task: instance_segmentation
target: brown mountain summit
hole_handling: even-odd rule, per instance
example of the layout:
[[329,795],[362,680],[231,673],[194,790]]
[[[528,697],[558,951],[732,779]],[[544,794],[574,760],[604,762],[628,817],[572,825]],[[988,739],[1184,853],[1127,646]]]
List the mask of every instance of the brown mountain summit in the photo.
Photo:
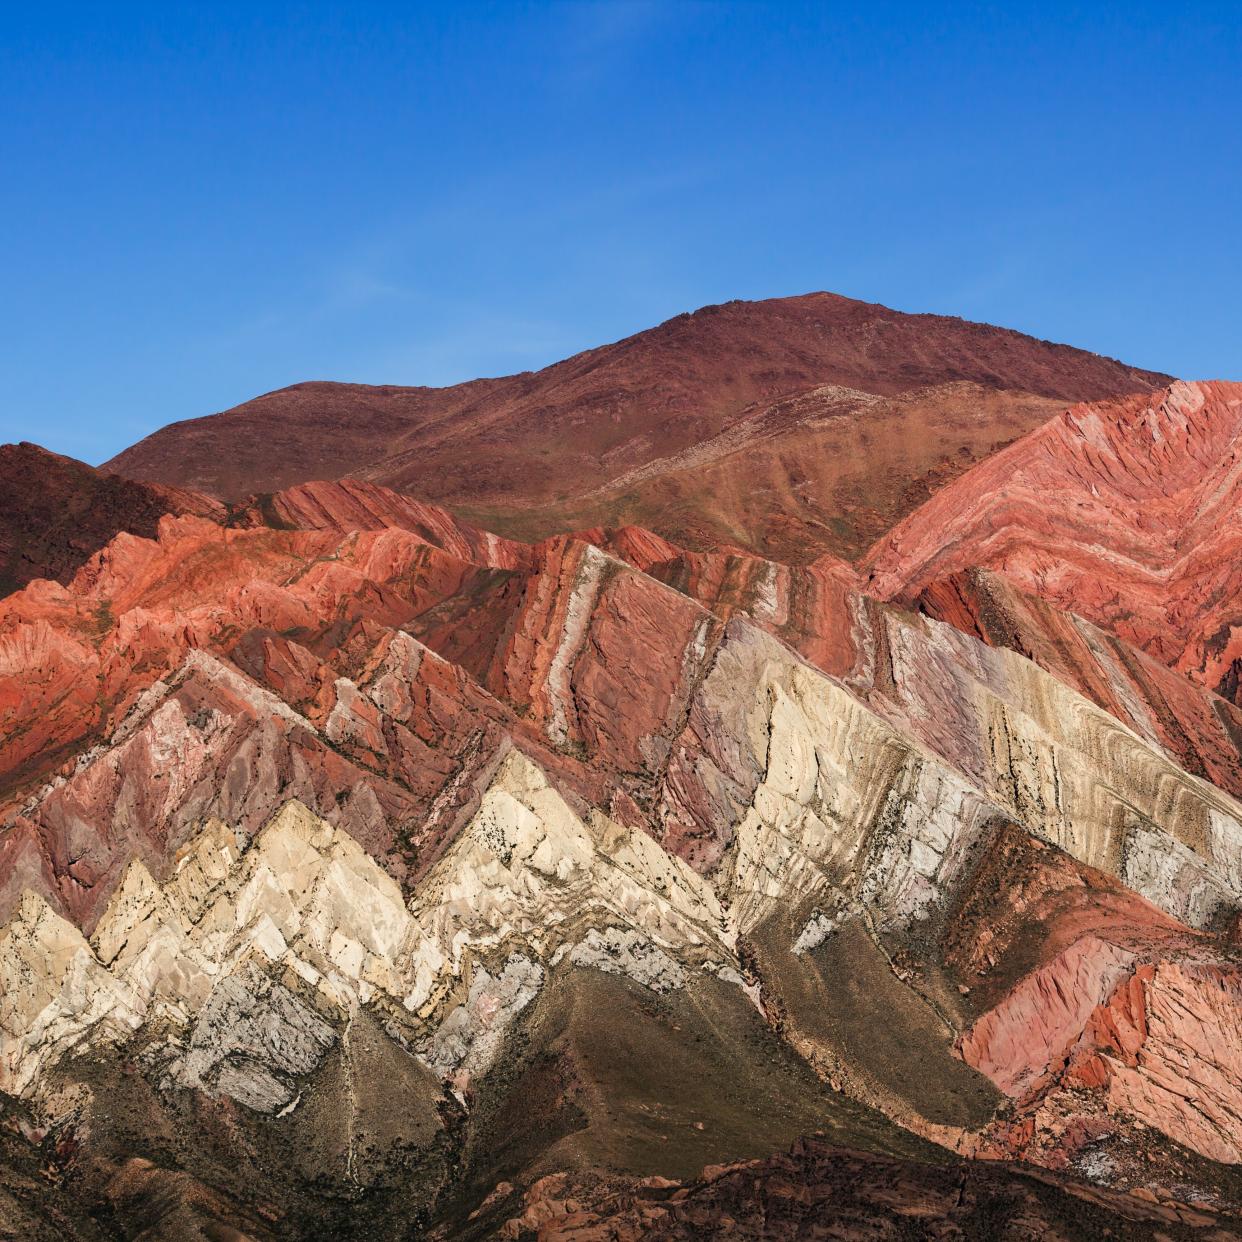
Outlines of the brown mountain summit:
[[1153,389],[1169,377],[1007,330],[936,315],[911,315],[824,292],[796,297],[710,306],[535,372],[440,389],[308,383],[273,392],[220,414],[172,424],[119,454],[104,467],[136,479],[193,488],[227,499],[350,474],[443,504],[501,533],[537,538],[574,526],[639,523],[694,547],[724,541],[790,557],[828,550],[853,555],[942,484],[991,451],[1047,420],[1065,403]]

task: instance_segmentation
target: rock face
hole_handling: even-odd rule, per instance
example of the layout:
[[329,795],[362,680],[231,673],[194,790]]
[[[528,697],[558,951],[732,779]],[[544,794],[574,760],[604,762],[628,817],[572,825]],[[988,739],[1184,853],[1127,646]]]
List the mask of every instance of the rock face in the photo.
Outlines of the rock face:
[[[1163,917],[1109,880],[1011,835],[994,846],[979,883],[959,909],[950,959],[990,1004],[959,1039],[958,1055],[990,1077],[1029,1118],[1025,1126],[1001,1130],[1014,1148],[1038,1147],[1056,1168],[1109,1128],[1108,1118],[1125,1114],[1212,1160],[1238,1163],[1239,1080],[1230,1049],[1242,1014],[1242,983],[1236,953]],[[1032,960],[1043,963],[1022,974]]]
[[[6,1015],[0,1090],[23,1095],[72,1047],[117,1040],[146,1025],[164,1032],[144,1053],[162,1079],[231,1097],[251,1109],[275,1113],[297,1097],[293,1081],[313,1070],[337,1038],[323,1011],[345,1021],[362,1004],[383,1015],[395,1034],[402,1026],[433,1069],[479,1073],[497,1052],[504,1025],[538,992],[546,968],[562,960],[628,975],[659,991],[687,985],[687,969],[708,969],[741,982],[718,900],[702,881],[643,834],[601,818],[584,825],[523,755],[512,750],[453,846],[428,873],[408,911],[399,887],[350,836],[291,801],[243,849],[244,834],[213,819],[178,852],[169,880],[159,885],[139,859],[129,864],[88,942],[29,891],[6,929],[0,968],[18,1012]],[[306,999],[281,981],[297,982]]]
[[1177,383],[1150,396],[1076,407],[968,472],[895,527],[868,553],[869,589],[884,598],[914,599],[930,582],[970,567],[993,568],[1023,590],[1094,621],[1157,659],[1231,699],[1237,695],[1239,563],[1239,430],[1242,425],[1242,384]]
[[915,600],[918,611],[946,622],[991,645],[1017,651],[1119,718],[1135,731],[1164,749],[1183,767],[1237,796],[1242,792],[1242,761],[1238,752],[1242,731],[1242,713],[1235,704],[1199,686],[1115,635],[1015,588],[1007,579],[987,570],[968,570],[928,585]]
[[[32,580],[0,600],[0,1230],[35,1238],[777,1237],[1235,1237],[1242,1208],[1242,721],[1221,677],[1233,580],[1235,386],[1177,384],[1151,397],[1080,404],[1023,436],[1053,398],[1102,396],[1143,378],[1119,365],[996,331],[814,297],[789,304],[720,307],[542,373],[445,392],[300,388],[139,445],[135,462],[192,440],[179,470],[232,462],[251,493],[105,534],[71,571]],[[534,530],[560,504],[561,528],[532,544],[491,533],[479,513],[521,501]],[[432,497],[472,497],[465,516],[373,481],[440,478]],[[255,444],[290,436],[289,475],[257,479]],[[581,497],[538,465],[557,439]],[[354,418],[359,436],[309,436],[326,412]],[[876,473],[897,465],[900,488],[877,489]],[[666,506],[659,531],[633,523]]]
[[527,545],[507,540],[457,519],[448,511],[376,485],[350,479],[333,482],[311,482],[268,496],[264,495],[233,507],[230,517],[231,524],[269,526],[280,529],[325,530],[345,535],[355,531],[402,529],[461,560],[500,569],[512,569],[528,566],[531,554]]
[[822,292],[801,297],[709,307],[537,372],[438,389],[306,384],[266,395],[220,415],[170,425],[106,464],[130,478],[201,489],[228,500],[310,481],[353,475],[450,506],[505,532],[536,539],[582,526],[646,523],[673,540],[701,546],[725,540],[771,554],[804,556],[808,548],[854,554],[944,481],[1056,413],[1057,403],[1148,391],[1169,378],[1000,329],[933,315],[907,315]]
[[[1151,1176],[1129,1155],[1140,1132],[1165,1136],[1156,1167],[1221,1211],[1235,1201],[1204,1169],[1240,1160],[1229,1140],[1239,1092],[1228,1047],[1236,1026],[1234,951],[1223,931],[1242,904],[1242,805],[1175,762],[1173,720],[1185,749],[1206,694],[1172,672],[1107,699],[1122,652],[1078,630],[1098,661],[1078,692],[1053,658],[1036,664],[1005,644],[867,598],[854,569],[829,557],[793,568],[737,551],[692,554],[635,527],[516,546],[377,488],[310,484],[233,511],[226,524],[166,516],[153,541],[120,534],[66,585],[36,583],[3,602],[0,629],[12,651],[3,726],[10,797],[3,828],[0,1088],[62,1136],[70,1125],[94,1151],[123,1141],[95,1100],[100,1067],[129,1064],[144,1087],[140,1114],[158,1127],[188,1096],[280,1125],[321,1127],[325,1099],[349,1121],[335,1178],[361,1179],[354,1133],[380,1126],[384,1106],[359,1104],[358,1039],[388,1060],[427,1117],[417,1162],[454,1144],[460,1173],[422,1194],[420,1211],[450,1213],[451,1195],[490,1177],[541,1164],[559,1159],[583,1109],[593,1160],[607,1161],[642,1062],[592,1066],[558,1050],[587,978],[604,978],[704,1025],[708,1061],[795,1058],[762,1089],[806,1101],[804,1074],[821,1074],[860,1109],[834,1122],[839,1138],[914,1159],[928,1140],[967,1155],[1017,1157],[1083,1177],[1105,1159],[1112,1185],[1143,1188]],[[936,1097],[868,1050],[852,1023],[818,1018],[842,971],[872,977],[904,1034],[959,1101]],[[532,1147],[508,1119],[518,1097],[548,1099],[547,1134]],[[694,1138],[703,1161],[737,1154],[744,1129],[722,1115],[716,1140]],[[790,1105],[764,1141],[788,1142],[817,1118]],[[290,1223],[320,1200],[283,1176],[281,1210]],[[163,1153],[182,1177],[223,1176],[203,1158]],[[770,1048],[746,1051],[719,1042],[742,1023]],[[1227,768],[1228,748],[1199,722],[1203,756]],[[679,1168],[627,1147],[635,1169]]]

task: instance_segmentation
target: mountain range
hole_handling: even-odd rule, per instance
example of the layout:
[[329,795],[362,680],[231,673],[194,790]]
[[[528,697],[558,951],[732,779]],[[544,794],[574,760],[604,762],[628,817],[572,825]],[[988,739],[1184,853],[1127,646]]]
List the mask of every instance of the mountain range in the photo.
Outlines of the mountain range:
[[1179,380],[998,328],[814,294],[707,308],[538,372],[435,389],[305,383],[154,433],[97,470],[24,443],[0,452],[0,1237],[47,1239],[1242,1238],[1242,525],[1242,383]]

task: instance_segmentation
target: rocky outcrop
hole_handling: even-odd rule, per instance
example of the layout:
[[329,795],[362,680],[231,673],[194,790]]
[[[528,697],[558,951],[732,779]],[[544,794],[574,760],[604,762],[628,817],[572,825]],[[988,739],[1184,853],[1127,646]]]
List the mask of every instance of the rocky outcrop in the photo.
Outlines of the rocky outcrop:
[[88,928],[94,925],[110,890],[131,858],[137,857],[162,876],[176,852],[206,816],[227,818],[249,837],[289,798],[297,797],[341,823],[384,858],[394,850],[393,826],[413,815],[419,805],[411,790],[345,756],[327,733],[232,667],[196,649],[172,675],[147,691],[106,746],[90,753],[26,802],[11,821],[13,831],[29,825],[55,881],[45,895]]
[[1108,1108],[1137,1117],[1208,1158],[1236,1164],[1241,1162],[1242,1080],[1233,1052],[1242,1033],[1242,972],[1236,964],[1190,959],[1146,963],[1118,984],[1112,995],[1093,1014],[1066,1080],[1106,1089]]
[[1116,1131],[1121,1118],[1136,1120],[1212,1160],[1240,1162],[1235,1141],[1239,1080],[1230,1049],[1242,1012],[1236,951],[1216,938],[1197,934],[1162,915],[1107,878],[1010,832],[997,840],[957,909],[946,959],[980,998],[982,1010],[958,1040],[958,1054],[1014,1099],[1026,1125],[996,1127],[1003,1144],[1061,1168],[1082,1157],[1084,1148]]
[[522,568],[531,563],[529,545],[503,538],[458,519],[449,511],[377,485],[360,480],[306,482],[269,496],[261,496],[234,508],[229,519],[236,524],[251,524],[303,530],[328,530],[343,536],[353,532],[396,528],[415,535],[457,559],[498,569]]
[[457,560],[413,534],[399,530],[367,531],[342,537],[331,531],[232,530],[196,518],[163,519],[155,541],[121,535],[92,558],[67,587],[39,582],[8,598],[0,612],[0,700],[5,744],[0,779],[9,789],[53,770],[57,761],[114,728],[148,685],[177,668],[189,650],[208,648],[227,653],[238,638],[257,630],[297,636],[304,646],[326,632],[347,638],[350,625],[395,626],[451,595],[465,590],[489,570]]
[[1,1091],[28,1093],[69,1048],[129,1038],[140,1026],[173,1030],[143,1052],[164,1080],[228,1095],[249,1107],[274,1113],[296,1100],[295,1080],[313,1070],[337,1037],[317,1012],[345,1021],[361,1004],[379,1008],[395,1037],[422,1050],[430,1065],[441,1072],[485,1069],[506,1027],[542,984],[543,969],[562,960],[627,975],[656,990],[686,986],[687,973],[707,969],[740,983],[728,925],[712,889],[643,833],[596,815],[583,823],[529,761],[513,750],[501,765],[470,822],[426,876],[408,910],[399,887],[351,836],[291,801],[245,846],[246,834],[214,819],[179,851],[169,878],[161,885],[139,859],[129,865],[87,944],[81,932],[28,892],[0,942],[0,971],[7,983]]
[[1061,609],[1075,612],[1228,698],[1235,698],[1239,579],[1239,427],[1242,422],[1242,386],[1226,383],[1177,383],[1150,396],[1075,407],[956,480],[884,536],[866,556],[870,591],[882,597],[912,600],[933,581],[970,567],[990,568]]
[[[1126,877],[1129,884],[1188,921],[1202,923],[1237,887],[1233,844],[1239,821],[1234,803],[1205,782],[1190,777],[1160,749],[1024,658],[974,641],[949,626],[913,617],[858,595],[830,567],[773,579],[786,585],[770,611],[751,605],[750,618],[788,639],[834,678],[809,680],[842,688],[841,703],[864,704],[891,729],[876,732],[900,747],[914,740],[974,790],[995,813],[1017,820],[1084,861]],[[681,791],[687,766],[703,767],[699,752],[711,755],[718,716],[735,718],[730,731],[745,735],[737,703],[755,703],[765,693],[761,677],[727,660],[721,651],[699,697],[711,707],[692,705],[686,742],[691,757],[670,760],[669,783],[680,806],[665,816],[688,849],[714,864],[720,846],[697,841],[706,824],[717,841],[727,840],[738,817],[734,788],[753,789],[756,760],[730,757],[712,764],[718,771]],[[735,653],[756,639],[741,640],[754,629],[739,619],[731,623]],[[850,742],[848,754],[872,753],[873,745]],[[711,579],[680,576],[683,586],[711,583]],[[794,598],[808,621],[792,623]],[[789,661],[774,643],[770,660]],[[1204,880],[1204,862],[1218,879]]]
[[1037,597],[1018,590],[1006,578],[986,570],[968,570],[928,585],[915,602],[920,612],[948,623],[991,646],[1004,647],[1020,653],[1118,718],[1140,735],[1161,747],[1182,767],[1236,796],[1242,793],[1242,712],[1232,703],[1207,690],[1119,638],[1069,612],[1063,612]]
[[140,1006],[126,985],[113,978],[96,958],[79,929],[53,913],[41,899],[29,892],[0,935],[0,978],[4,985],[0,1016],[2,1080],[0,1090],[17,1095],[33,1090],[46,1068],[83,1041],[88,1034],[105,1041],[121,1039],[140,1023]]
[[626,1242],[655,1237],[688,1242],[704,1238],[790,1240],[821,1236],[849,1240],[931,1237],[983,1237],[1034,1241],[1046,1239],[1089,1240],[1123,1230],[1128,1238],[1240,1237],[1237,1223],[1181,1201],[1169,1193],[1142,1198],[1099,1190],[1005,1166],[929,1165],[835,1147],[823,1138],[809,1138],[766,1160],[715,1165],[687,1184],[660,1176],[629,1180],[562,1172],[543,1177],[519,1196],[508,1182],[497,1186],[453,1236],[471,1239],[490,1235],[511,1240],[535,1235],[543,1242],[591,1242],[600,1237]]

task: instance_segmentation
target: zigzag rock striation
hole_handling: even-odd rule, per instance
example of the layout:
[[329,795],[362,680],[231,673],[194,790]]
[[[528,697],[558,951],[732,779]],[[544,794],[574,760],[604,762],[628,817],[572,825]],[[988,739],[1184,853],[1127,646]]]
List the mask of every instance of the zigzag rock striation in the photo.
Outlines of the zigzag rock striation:
[[933,581],[975,566],[996,570],[1020,588],[1097,623],[1152,656],[1232,700],[1237,694],[1239,563],[1239,490],[1242,486],[1242,386],[1232,383],[1178,383],[1149,396],[1075,407],[955,480],[881,539],[867,555],[868,589],[881,597],[912,600]]
[[[342,534],[338,517],[359,495],[312,489],[285,508],[314,530],[165,519],[154,542],[119,536],[64,587],[37,583],[5,600],[0,629],[39,653],[41,680],[12,676],[6,727],[12,789],[4,836],[2,1089],[54,1133],[113,1142],[92,1083],[109,1063],[134,1065],[148,1113],[172,1115],[194,1096],[289,1125],[309,1124],[327,1076],[349,1094],[354,1040],[389,1049],[425,1111],[422,1163],[458,1143],[471,1170],[461,1190],[440,1164],[419,1210],[453,1213],[453,1196],[500,1170],[481,1154],[507,1125],[514,1050],[560,1026],[592,976],[690,1015],[709,1009],[792,1063],[781,1080],[792,1110],[766,1137],[774,1147],[811,1128],[802,1074],[840,1092],[835,1134],[906,1159],[930,1141],[969,1156],[1018,1157],[1083,1176],[1108,1148],[1116,1185],[1137,1177],[1134,1134],[1167,1135],[1169,1175],[1193,1181],[1204,1204],[1227,1210],[1231,1197],[1195,1163],[1237,1160],[1227,1137],[1238,1089],[1221,1063],[1211,1097],[1178,1106],[1174,1051],[1186,1040],[1170,1015],[1190,1009],[1211,1046],[1239,1021],[1228,927],[1242,902],[1242,808],[1224,791],[1178,767],[1165,747],[1018,653],[861,596],[853,570],[828,560],[794,570],[737,553],[688,554],[638,530],[586,534],[648,568],[648,573],[579,538],[517,550],[443,526],[399,527],[400,501],[364,492],[374,530]],[[994,939],[1005,918],[976,907],[1022,885],[995,875],[1012,853],[1048,860],[1061,892],[1116,906],[1111,930],[1081,926],[1082,912],[1008,914],[1049,937],[1017,970]],[[815,996],[833,994],[843,969],[888,990],[905,1046],[937,1066],[949,1093],[933,1099],[904,1070],[867,1049],[846,1008],[827,1026]],[[37,729],[71,738],[75,756],[57,766],[19,741]],[[571,1092],[615,1092],[608,1067],[578,1067]],[[554,1133],[529,1166],[575,1159]],[[347,1196],[360,1154],[347,1140],[337,1175]],[[285,1182],[286,1230],[310,1193]],[[178,1176],[211,1180],[212,1167],[182,1154]],[[614,1143],[606,1116],[586,1123],[594,1145]],[[382,1121],[374,1103],[355,1120],[368,1134]],[[1041,1044],[1029,1038],[1032,1011],[1051,1027]],[[707,1057],[735,1057],[712,1035]],[[636,1173],[662,1165],[631,1151]],[[375,1206],[393,1191],[357,1190]],[[1063,1015],[1044,996],[1074,998]]]
[[[556,1238],[886,1236],[1242,1238],[1242,721],[1231,695],[1237,385],[1175,384],[1150,397],[1115,396],[1165,379],[995,330],[814,297],[791,304],[719,307],[544,372],[449,390],[289,390],[218,418],[167,430],[125,457],[135,472],[212,486],[228,503],[160,491],[133,521],[103,522],[80,549],[0,598],[0,1235],[40,1239]],[[290,447],[285,473],[259,478],[257,445],[272,426]],[[541,463],[555,439],[582,468],[573,495]],[[900,462],[900,490],[869,492],[883,463]],[[82,467],[83,504],[109,484]],[[355,433],[324,442],[327,413]]]

